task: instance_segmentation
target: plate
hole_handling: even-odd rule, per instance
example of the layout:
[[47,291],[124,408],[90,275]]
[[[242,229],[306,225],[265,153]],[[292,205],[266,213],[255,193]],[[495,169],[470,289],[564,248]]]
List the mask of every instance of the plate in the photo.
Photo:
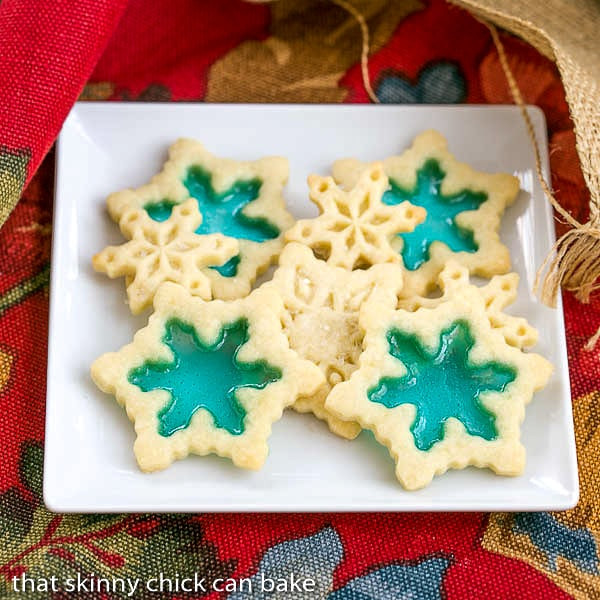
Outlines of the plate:
[[[505,106],[211,105],[193,104],[82,103],[75,106],[62,129],[58,147],[52,262],[44,492],[47,508],[58,512],[335,511],[475,511],[558,510],[574,506],[578,498],[578,481],[562,306],[555,310],[542,306],[531,291],[536,270],[555,240],[552,213],[536,178],[533,150],[517,107]],[[104,246],[123,242],[117,227],[106,214],[105,199],[112,191],[141,185],[160,169],[170,143],[180,136],[196,137],[217,155],[246,160],[276,154],[289,157],[291,174],[285,197],[295,217],[315,216],[317,211],[307,198],[306,176],[311,173],[326,174],[334,159],[351,156],[370,161],[403,151],[421,130],[435,128],[448,137],[450,149],[458,158],[483,171],[505,171],[519,176],[522,192],[503,220],[501,236],[510,249],[514,268],[521,276],[518,299],[510,311],[527,318],[541,333],[536,349],[556,366],[551,382],[528,407],[521,437],[529,455],[524,475],[510,479],[472,468],[438,477],[427,489],[405,492],[394,478],[394,462],[366,431],[351,443],[329,433],[325,425],[313,417],[289,411],[274,425],[268,461],[260,472],[246,472],[217,457],[191,457],[160,473],[144,474],[137,469],[133,454],[134,428],[113,398],[98,391],[89,377],[89,366],[99,354],[120,348],[145,324],[148,314],[132,318],[126,305],[123,279],[113,281],[93,271],[90,258]],[[533,106],[530,111],[548,172],[546,131],[543,113]]]

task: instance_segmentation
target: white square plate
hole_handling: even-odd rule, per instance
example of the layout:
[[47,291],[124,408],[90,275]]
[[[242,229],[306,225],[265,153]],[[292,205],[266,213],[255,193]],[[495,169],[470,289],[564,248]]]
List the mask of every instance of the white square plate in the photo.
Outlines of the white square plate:
[[[50,510],[65,512],[159,511],[287,511],[542,510],[571,508],[578,500],[578,482],[562,306],[555,311],[541,305],[531,292],[536,270],[554,242],[553,216],[535,175],[533,150],[517,107],[355,106],[152,104],[88,103],[76,105],[61,132],[58,152],[52,264],[44,497]],[[89,364],[102,353],[122,347],[145,322],[148,314],[133,318],[126,305],[123,279],[112,281],[92,270],[91,256],[107,245],[124,241],[105,211],[105,199],[112,191],[141,185],[162,167],[168,145],[179,136],[198,138],[215,154],[245,160],[278,153],[290,159],[291,175],[285,197],[296,217],[315,216],[316,209],[307,198],[306,176],[313,172],[326,174],[334,159],[351,156],[370,161],[403,151],[417,133],[435,127],[448,138],[451,151],[480,170],[512,172],[520,178],[522,193],[504,217],[501,237],[511,250],[514,268],[521,276],[519,297],[511,311],[527,318],[541,333],[536,349],[557,367],[551,381],[528,408],[521,434],[528,456],[525,474],[516,478],[499,477],[486,470],[466,469],[438,477],[427,489],[406,493],[395,480],[393,461],[366,431],[352,443],[334,436],[314,417],[287,411],[282,420],[274,425],[268,461],[260,472],[246,472],[217,457],[191,457],[151,476],[138,471],[133,454],[134,428],[114,399],[98,391],[89,377]],[[547,168],[545,121],[539,108],[530,110]]]

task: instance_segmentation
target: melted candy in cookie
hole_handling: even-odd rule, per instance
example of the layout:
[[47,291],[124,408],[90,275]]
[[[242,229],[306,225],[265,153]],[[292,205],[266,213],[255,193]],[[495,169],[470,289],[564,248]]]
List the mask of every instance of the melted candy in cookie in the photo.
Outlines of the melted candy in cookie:
[[209,280],[211,297],[228,300],[247,296],[256,278],[276,260],[283,247],[283,233],[293,225],[294,219],[284,206],[283,189],[287,181],[289,169],[287,159],[280,157],[266,157],[251,161],[240,161],[214,156],[199,142],[189,139],[179,139],[169,147],[169,158],[159,173],[152,177],[149,183],[138,188],[122,190],[109,196],[107,203],[111,217],[120,224],[127,213],[138,208],[147,219],[157,225],[169,222],[179,205],[192,201],[200,218],[193,231],[198,235],[212,235],[216,232],[237,244],[237,252],[213,263],[202,266],[203,275]]
[[401,253],[406,268],[412,272],[429,260],[429,249],[433,241],[443,242],[454,252],[464,251],[471,253],[476,252],[479,247],[474,239],[473,231],[458,225],[455,218],[460,213],[477,209],[487,198],[486,194],[474,192],[466,189],[452,195],[444,195],[441,191],[442,183],[446,175],[436,160],[428,160],[417,173],[417,183],[414,189],[410,190],[403,189],[391,178],[390,188],[384,195],[382,200],[385,204],[394,205],[407,201],[414,205],[423,207],[427,212],[424,222],[416,226],[412,232],[398,234],[404,241]]
[[480,403],[480,393],[490,390],[503,392],[508,384],[514,380],[516,375],[513,367],[494,362],[479,365],[470,363],[469,354],[475,342],[468,323],[464,321],[456,321],[441,332],[439,346],[433,353],[425,348],[416,336],[407,334],[395,328],[388,332],[389,353],[405,365],[408,373],[398,378],[384,377],[368,393],[369,400],[393,408],[402,404],[413,404],[416,408],[416,416],[411,428],[416,448],[426,451],[444,438],[446,420],[451,417],[458,419],[470,435],[479,436],[489,441],[497,438],[494,415]]
[[134,424],[136,436],[134,452],[140,468],[148,472],[166,468],[175,460],[180,460],[191,454],[203,455],[214,454],[231,459],[236,466],[251,469],[260,469],[268,455],[268,440],[274,423],[280,419],[285,408],[293,404],[300,398],[314,395],[326,383],[321,369],[291,350],[283,329],[284,305],[274,290],[256,289],[243,299],[231,301],[204,301],[190,294],[183,286],[167,282],[160,286],[154,298],[155,311],[150,317],[147,326],[137,332],[132,341],[117,352],[106,353],[95,361],[91,369],[92,378],[99,388],[115,397]]
[[[211,174],[200,166],[191,166],[188,171],[183,183],[193,198],[197,201],[199,210],[203,217],[203,221],[194,233],[200,234],[221,233],[229,237],[248,240],[260,243],[275,238],[282,232],[265,218],[251,218],[243,214],[244,207],[258,198],[262,183],[258,178],[247,181],[236,181],[233,186],[221,193],[217,193],[213,187]],[[161,222],[168,219],[176,203],[167,199],[160,202],[147,204],[143,207],[153,220]],[[224,277],[235,277],[242,257],[237,255],[222,265],[212,268]]]
[[[244,215],[243,210],[246,205],[258,198],[262,183],[258,178],[247,181],[237,181],[228,189],[221,193],[217,193],[212,185],[212,175],[200,166],[191,166],[188,171],[183,183],[190,195],[197,201],[199,210],[203,217],[203,223],[195,230],[198,234],[221,233],[226,236],[260,242],[276,238],[280,233],[280,229],[264,218],[251,218]],[[166,199],[156,203],[148,203],[143,207],[153,220],[162,221],[168,219],[173,208],[177,203]]]
[[159,434],[167,438],[178,430],[188,427],[195,412],[200,408],[208,410],[213,417],[215,426],[226,430],[234,436],[244,433],[244,420],[246,413],[236,396],[236,391],[247,386],[260,389],[281,378],[281,371],[265,362],[245,363],[238,361],[237,352],[248,340],[248,323],[244,319],[224,327],[216,342],[209,345],[200,340],[192,326],[176,319],[167,321],[163,341],[173,353],[173,362],[147,362],[129,372],[128,380],[145,392],[160,389],[169,391],[171,399],[158,415]]

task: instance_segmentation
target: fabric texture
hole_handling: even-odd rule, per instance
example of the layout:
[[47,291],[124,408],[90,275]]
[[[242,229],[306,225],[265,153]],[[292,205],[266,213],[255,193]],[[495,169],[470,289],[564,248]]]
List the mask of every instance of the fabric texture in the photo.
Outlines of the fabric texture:
[[44,0],[3,0],[0,4],[0,128],[2,135],[0,142],[0,226],[4,223],[19,198],[24,184],[35,172],[42,158],[46,155],[71,107],[96,63],[126,4],[127,0],[58,0],[51,2]]
[[[347,11],[327,0],[282,0],[270,6],[230,0],[130,0],[112,36],[125,2],[4,0],[0,5],[0,158],[0,200],[4,212],[13,205],[24,182],[31,181],[0,233],[0,405],[2,412],[0,468],[0,598],[126,598],[126,592],[65,594],[44,592],[13,593],[10,577],[24,573],[34,577],[108,576],[149,578],[160,573],[173,578],[199,572],[210,581],[220,577],[286,577],[299,570],[318,582],[320,593],[282,594],[278,597],[346,599],[548,599],[600,597],[600,478],[597,467],[600,444],[600,349],[588,352],[583,346],[600,325],[600,299],[593,295],[585,310],[570,292],[564,293],[569,361],[581,482],[581,500],[576,508],[562,513],[468,514],[110,515],[56,515],[43,508],[42,479],[49,273],[54,157],[52,151],[31,179],[79,91],[83,99],[156,101],[367,102],[360,71],[361,31]],[[373,38],[370,70],[374,91],[383,103],[511,103],[504,75],[487,28],[462,9],[442,2],[354,0],[353,4],[364,14]],[[541,106],[548,120],[553,185],[558,199],[581,223],[589,218],[589,196],[576,151],[576,138],[559,73],[554,63],[522,40],[502,32],[507,57],[526,101]],[[205,593],[200,589],[193,593],[154,594],[142,590],[133,597],[273,597],[238,593]],[[565,233],[565,226],[557,221],[558,233]]]

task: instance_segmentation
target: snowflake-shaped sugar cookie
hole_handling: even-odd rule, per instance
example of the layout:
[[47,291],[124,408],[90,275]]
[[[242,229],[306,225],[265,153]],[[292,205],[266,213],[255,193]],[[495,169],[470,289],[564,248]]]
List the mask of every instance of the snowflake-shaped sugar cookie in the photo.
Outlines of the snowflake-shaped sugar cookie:
[[334,267],[316,258],[307,246],[292,242],[285,247],[272,281],[262,286],[275,289],[283,300],[285,308],[283,323],[291,347],[302,357],[319,366],[326,377],[326,382],[316,394],[298,399],[292,408],[300,412],[311,412],[327,422],[331,431],[345,438],[352,439],[361,431],[357,423],[340,420],[324,408],[325,401],[332,388],[340,382],[348,380],[352,372],[356,369],[362,346],[363,336],[358,324],[359,309],[364,301],[376,293],[393,308],[398,300],[398,295],[402,287],[402,270],[398,265],[390,264],[376,265],[367,270],[349,271],[339,267]]
[[[395,246],[401,257],[405,270],[404,296],[425,294],[435,287],[437,277],[449,259],[454,259],[469,269],[470,273],[484,277],[505,273],[510,269],[509,250],[501,243],[498,232],[502,215],[506,207],[513,202],[519,191],[518,178],[503,173],[491,174],[479,172],[469,166],[456,160],[448,150],[445,138],[437,132],[431,130],[422,133],[415,138],[412,147],[399,156],[389,157],[383,161],[383,167],[391,185],[383,197],[383,202],[391,206],[408,201],[426,210],[426,218],[410,232],[401,234],[395,238]],[[343,159],[335,162],[332,170],[334,179],[349,190],[367,165],[355,159]]]
[[[507,344],[522,349],[533,347],[538,341],[538,332],[524,318],[506,314],[502,311],[516,300],[519,280],[518,274],[514,273],[494,276],[488,283],[478,288],[491,326],[502,334]],[[433,308],[447,300],[446,293],[441,296],[432,298],[419,296],[412,296],[408,298],[401,297],[398,302],[398,308],[413,312],[421,308]],[[461,271],[459,267],[455,273],[456,278]],[[451,263],[452,268],[459,263]]]
[[489,468],[502,475],[520,475],[525,465],[525,450],[520,441],[520,428],[527,404],[535,392],[545,385],[552,372],[550,362],[538,355],[522,351],[535,340],[535,333],[529,325],[502,313],[502,309],[515,297],[516,281],[514,276],[495,277],[485,289],[469,284],[468,269],[451,260],[438,279],[443,291],[442,298],[411,305],[411,310],[400,309],[394,310],[374,297],[362,306],[359,322],[365,333],[364,350],[359,360],[359,367],[348,381],[335,386],[326,401],[326,408],[343,419],[353,419],[374,432],[376,438],[388,448],[396,463],[396,475],[406,489],[416,489],[427,485],[434,476],[452,468],[460,469],[470,465]]
[[193,294],[209,300],[212,296],[210,277],[206,276],[207,267],[222,264],[236,255],[239,249],[237,241],[219,234],[199,235],[194,232],[202,220],[195,201],[189,200],[174,208],[167,221],[157,222],[150,218],[143,209],[131,208],[123,213],[120,222],[121,232],[130,240],[119,246],[109,246],[93,257],[92,263],[96,270],[105,273],[112,278],[125,276],[129,305],[133,314],[138,314],[150,305],[160,284],[169,281],[183,285]]
[[302,359],[290,348],[282,327],[284,308],[280,297],[272,290],[256,290],[244,299],[227,302],[216,300],[208,302],[193,296],[182,286],[166,282],[159,288],[154,300],[155,310],[146,327],[137,332],[132,342],[117,352],[105,354],[95,361],[91,369],[92,378],[100,389],[115,396],[133,422],[137,436],[133,451],[143,472],[167,468],[174,460],[184,458],[190,453],[202,455],[213,453],[231,459],[236,466],[251,469],[261,468],[268,453],[267,441],[273,423],[281,417],[283,410],[300,396],[313,394],[325,381],[321,370],[310,362]]
[[195,140],[179,139],[169,149],[169,157],[161,172],[154,176],[150,183],[134,190],[125,190],[112,194],[107,200],[109,212],[118,223],[125,211],[135,208],[146,210],[151,219],[159,222],[168,218],[175,207],[193,197],[203,217],[196,230],[198,234],[222,234],[239,242],[239,252],[224,264],[205,268],[204,273],[211,281],[214,296],[223,299],[234,299],[248,294],[255,280],[277,257],[283,246],[283,234],[295,221],[286,209],[282,193],[288,177],[288,161],[280,157],[267,157],[252,161],[237,161],[214,156]]
[[411,231],[425,216],[425,211],[406,202],[396,206],[387,206],[382,203],[382,197],[389,184],[380,163],[375,163],[363,170],[352,189],[345,191],[339,188],[331,177],[312,175],[308,178],[311,199],[319,208],[320,214],[317,218],[298,221],[286,234],[286,240],[300,242],[310,247],[317,257],[327,261],[330,265],[352,270],[388,262],[399,262],[399,256],[390,243],[398,233]]

